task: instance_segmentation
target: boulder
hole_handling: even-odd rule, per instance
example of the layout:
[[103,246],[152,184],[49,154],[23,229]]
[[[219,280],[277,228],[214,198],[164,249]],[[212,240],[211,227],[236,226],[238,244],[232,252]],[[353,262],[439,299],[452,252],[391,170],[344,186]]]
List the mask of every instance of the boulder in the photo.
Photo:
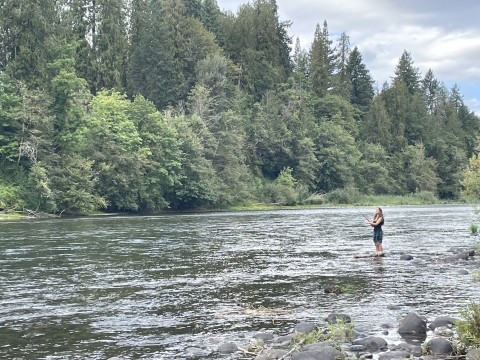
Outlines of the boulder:
[[351,323],[351,318],[349,315],[343,314],[339,314],[333,313],[329,315],[328,316],[325,320],[330,324],[335,324],[340,321],[346,323]]
[[318,330],[318,326],[316,324],[309,322],[302,322],[298,324],[295,327],[294,331],[299,333],[308,334],[313,331],[316,330]]
[[429,341],[426,345],[429,350],[434,354],[432,355],[449,355],[453,353],[453,348],[450,342],[447,340],[443,338],[434,338]]
[[422,348],[420,345],[416,345],[405,343],[400,343],[398,346],[398,348],[405,351],[409,351],[412,355],[416,357],[420,357],[422,354]]
[[304,347],[301,351],[315,352],[325,354],[331,356],[337,360],[343,360],[345,357],[343,353],[336,349],[330,346],[326,346],[323,344],[320,343],[316,344],[311,344],[307,346]]
[[413,260],[413,256],[412,255],[404,254],[400,256],[400,260]]
[[472,349],[468,351],[466,355],[466,360],[480,360],[480,349]]
[[380,353],[378,359],[381,360],[401,359],[409,358],[410,357],[410,353],[406,351],[388,351],[390,352]]
[[456,272],[460,275],[468,275],[469,273],[467,270],[461,269]]
[[280,336],[278,337],[273,340],[273,343],[278,344],[285,344],[290,342],[295,336],[295,334],[288,334],[290,335]]
[[224,354],[231,354],[236,352],[237,350],[238,352],[238,347],[236,344],[232,343],[225,343],[221,345],[220,345],[218,349],[218,352]]
[[257,333],[253,335],[253,338],[258,339],[264,341],[269,341],[273,340],[274,337],[273,334],[269,333]]
[[264,349],[256,358],[255,356],[255,360],[274,360],[279,359],[286,355],[288,351],[276,349]]
[[367,348],[363,345],[353,345],[348,348],[348,351],[353,352],[363,352],[367,350]]
[[334,357],[324,353],[313,351],[300,351],[302,352],[294,353],[291,358],[293,360],[335,360]]
[[362,338],[351,341],[353,345],[363,345],[369,351],[375,351],[383,349],[387,347],[387,343],[383,338],[377,337],[365,337],[367,338]]
[[434,329],[438,327],[443,327],[445,326],[450,327],[454,326],[457,319],[456,319],[452,317],[445,316],[441,316],[436,318],[427,326],[432,330],[436,330]]
[[186,353],[194,356],[201,357],[206,356],[210,354],[210,352],[206,350],[194,347],[188,347],[185,351]]
[[405,334],[406,335],[421,335],[426,334],[426,330],[427,328],[425,320],[424,320],[415,313],[408,313],[402,321],[397,332],[401,335]]

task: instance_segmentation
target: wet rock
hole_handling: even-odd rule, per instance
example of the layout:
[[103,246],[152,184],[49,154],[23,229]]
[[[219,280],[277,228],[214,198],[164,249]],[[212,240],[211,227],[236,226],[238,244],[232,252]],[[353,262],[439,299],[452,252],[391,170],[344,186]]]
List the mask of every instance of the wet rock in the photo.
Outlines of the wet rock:
[[406,254],[404,254],[400,256],[400,260],[413,260],[413,256]]
[[255,360],[274,360],[282,358],[283,356],[287,354],[287,351],[283,350],[275,349],[266,349],[262,351],[263,352],[256,357],[255,356]]
[[402,321],[399,327],[398,332],[400,334],[413,335],[426,334],[426,322],[420,317],[414,313],[408,313]]
[[210,354],[210,352],[206,350],[199,348],[193,347],[189,347],[184,351],[188,354],[194,356],[206,356]]
[[361,360],[365,359],[369,359],[373,358],[373,354],[367,353],[362,355],[361,355],[359,359]]
[[301,351],[314,351],[318,348],[325,348],[325,347],[330,345],[330,343],[324,342],[319,342],[310,344],[304,346]]
[[308,334],[313,331],[316,330],[318,330],[318,326],[316,324],[309,322],[302,322],[298,324],[295,327],[294,331],[299,333]]
[[254,340],[255,339],[258,339],[264,341],[269,341],[273,340],[274,337],[273,334],[269,333],[257,333],[253,335]]
[[362,352],[367,350],[367,348],[363,345],[353,345],[348,348],[348,351],[353,352]]
[[422,348],[420,345],[416,345],[405,343],[400,343],[398,346],[398,348],[405,351],[409,351],[412,355],[418,357],[422,355]]
[[353,345],[362,345],[366,347],[368,351],[374,351],[383,349],[387,347],[387,343],[383,338],[377,337],[365,337],[367,338],[362,338],[351,341]]
[[343,314],[339,314],[333,313],[329,315],[328,316],[325,320],[330,324],[334,324],[338,322],[339,321],[346,323],[351,323],[351,318],[349,315]]
[[401,310],[401,305],[388,305],[387,308],[389,310]]
[[231,354],[236,352],[237,350],[238,352],[238,347],[236,344],[232,343],[225,343],[221,345],[220,345],[218,349],[218,352],[224,354]]
[[386,336],[387,335],[389,335],[389,332],[387,330],[383,330],[385,331],[382,331],[382,334]]
[[457,272],[459,275],[467,275],[470,273],[466,270],[462,269]]
[[391,329],[395,327],[396,326],[392,323],[383,323],[385,324],[381,324],[380,327],[386,329]]
[[219,344],[223,341],[219,338],[215,337],[211,338],[209,338],[204,340],[203,343],[206,344]]
[[410,357],[410,353],[406,351],[389,351],[391,352],[380,353],[378,359],[381,360],[401,359],[409,358]]
[[338,360],[343,360],[345,357],[343,353],[336,349],[330,346],[325,346],[320,343],[321,344],[310,344],[310,346],[308,346],[304,347],[301,351],[311,352],[315,352],[323,354],[328,355]]
[[456,319],[452,317],[445,316],[441,316],[436,318],[427,326],[432,330],[435,330],[435,328],[440,327],[445,327],[443,326],[452,327],[454,324],[455,326]]
[[290,335],[280,336],[278,337],[273,340],[273,343],[278,344],[286,344],[290,343],[290,341],[294,338],[295,334],[288,334]]
[[434,331],[435,335],[442,337],[450,337],[454,335],[454,334],[453,330],[450,327],[444,326],[440,327],[436,327]]
[[335,285],[328,285],[324,287],[324,292],[327,293],[332,293],[339,294],[343,292],[343,288],[341,286]]
[[453,348],[450,342],[447,340],[443,338],[435,338],[431,340],[426,344],[426,345],[429,350],[434,354],[432,355],[449,355],[453,353]]
[[293,360],[335,360],[334,357],[324,353],[313,351],[300,351],[302,352],[294,353],[291,358]]
[[472,349],[468,351],[466,355],[466,360],[480,360],[480,349]]

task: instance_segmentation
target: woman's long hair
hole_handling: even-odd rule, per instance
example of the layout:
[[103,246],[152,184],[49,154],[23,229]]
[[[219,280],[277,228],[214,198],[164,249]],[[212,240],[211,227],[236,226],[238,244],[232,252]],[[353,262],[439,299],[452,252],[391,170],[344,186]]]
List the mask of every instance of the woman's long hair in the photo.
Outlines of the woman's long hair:
[[382,225],[385,220],[382,209],[379,207],[376,208],[379,210],[379,213],[375,213],[374,220],[373,218],[374,223],[380,216],[382,219]]

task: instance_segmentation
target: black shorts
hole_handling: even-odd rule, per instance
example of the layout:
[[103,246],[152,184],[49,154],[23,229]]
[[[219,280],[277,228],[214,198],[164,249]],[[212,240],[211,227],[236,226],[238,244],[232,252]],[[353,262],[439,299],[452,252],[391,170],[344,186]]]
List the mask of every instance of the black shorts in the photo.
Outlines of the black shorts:
[[381,230],[377,231],[374,231],[373,240],[375,242],[377,242],[382,243],[383,237],[383,231]]

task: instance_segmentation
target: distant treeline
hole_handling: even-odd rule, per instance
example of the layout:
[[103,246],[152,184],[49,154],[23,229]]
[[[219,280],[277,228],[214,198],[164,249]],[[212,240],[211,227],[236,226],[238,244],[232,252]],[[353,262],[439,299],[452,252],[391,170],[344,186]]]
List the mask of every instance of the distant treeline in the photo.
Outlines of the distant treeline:
[[257,0],[240,6],[236,13],[221,11],[215,0],[26,0],[4,2],[0,9],[0,210],[25,209],[53,212],[89,212],[100,209],[149,212],[167,208],[180,209],[254,203],[302,204],[316,194],[335,192],[398,195],[429,193],[446,200],[459,198],[462,172],[478,149],[479,118],[465,105],[457,85],[448,90],[430,69],[423,77],[407,50],[401,55],[392,80],[377,91],[359,48],[350,44],[347,33],[332,40],[326,21],[316,27],[310,49],[305,49],[287,33],[292,22],[280,20],[275,0]]

